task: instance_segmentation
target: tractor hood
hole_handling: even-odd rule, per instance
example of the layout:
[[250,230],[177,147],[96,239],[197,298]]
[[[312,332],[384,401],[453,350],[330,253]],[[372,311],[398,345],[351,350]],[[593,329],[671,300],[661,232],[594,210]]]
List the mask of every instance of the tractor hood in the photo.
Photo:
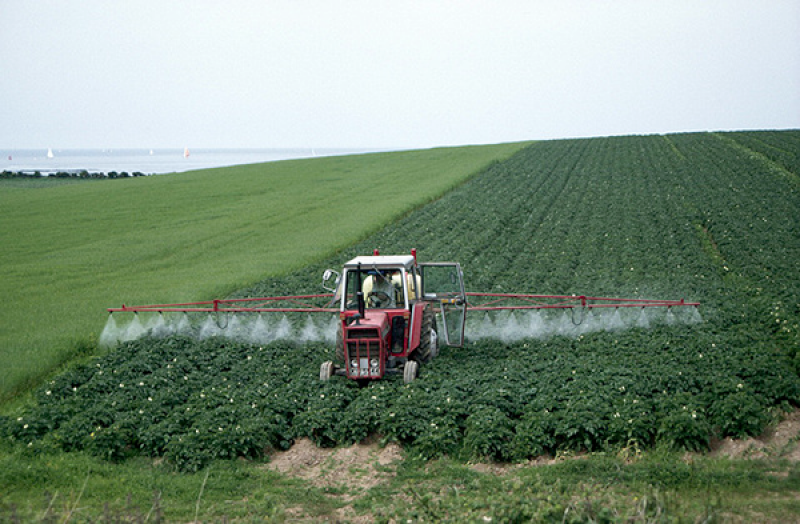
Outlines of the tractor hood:
[[385,311],[379,310],[366,310],[364,317],[357,322],[359,323],[353,322],[348,325],[348,330],[371,329],[377,329],[380,336],[382,336],[388,331],[389,327],[388,315]]

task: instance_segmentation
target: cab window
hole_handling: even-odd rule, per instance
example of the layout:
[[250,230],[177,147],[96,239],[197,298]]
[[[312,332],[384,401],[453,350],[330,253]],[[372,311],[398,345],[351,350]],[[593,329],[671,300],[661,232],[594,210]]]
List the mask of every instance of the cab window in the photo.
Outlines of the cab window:
[[357,296],[358,291],[363,293],[366,309],[373,309],[380,308],[385,309],[404,308],[404,301],[402,271],[398,269],[362,269],[361,271],[355,270],[348,270],[346,284],[346,309],[358,309]]

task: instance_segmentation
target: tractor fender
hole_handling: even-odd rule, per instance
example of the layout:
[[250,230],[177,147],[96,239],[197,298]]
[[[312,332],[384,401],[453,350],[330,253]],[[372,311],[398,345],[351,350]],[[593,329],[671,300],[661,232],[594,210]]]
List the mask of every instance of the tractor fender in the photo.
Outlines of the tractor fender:
[[418,348],[421,340],[421,328],[423,321],[423,311],[429,305],[425,302],[418,302],[413,304],[412,311],[411,320],[409,328],[409,332],[408,353],[410,353]]

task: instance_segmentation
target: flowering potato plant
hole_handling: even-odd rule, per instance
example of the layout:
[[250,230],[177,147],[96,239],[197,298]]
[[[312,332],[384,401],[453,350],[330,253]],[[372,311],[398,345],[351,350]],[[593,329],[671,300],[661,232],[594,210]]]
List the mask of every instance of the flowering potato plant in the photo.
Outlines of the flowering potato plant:
[[[308,437],[323,447],[356,442],[374,433],[402,443],[425,458],[450,455],[476,459],[515,460],[563,450],[596,450],[620,448],[633,440],[645,447],[660,441],[681,449],[705,449],[712,434],[737,436],[758,434],[768,420],[769,407],[798,400],[800,385],[787,363],[777,370],[772,356],[756,357],[745,348],[710,349],[699,359],[692,348],[654,344],[653,333],[643,330],[626,334],[625,339],[637,349],[621,347],[617,334],[599,334],[579,340],[558,338],[536,344],[481,341],[460,350],[443,351],[419,380],[407,385],[395,377],[362,387],[348,380],[319,381],[314,371],[333,349],[320,345],[301,347],[279,342],[262,348],[236,344],[224,339],[141,339],[122,346],[113,353],[58,376],[37,392],[37,405],[26,413],[2,421],[5,437],[32,446],[48,443],[70,450],[82,449],[115,461],[134,454],[166,457],[183,469],[194,470],[217,458],[259,458],[271,450],[288,448],[295,438]],[[686,327],[661,329],[655,339],[678,341],[690,335],[703,344],[717,335]],[[769,375],[769,379],[742,387],[723,378],[756,373]]]

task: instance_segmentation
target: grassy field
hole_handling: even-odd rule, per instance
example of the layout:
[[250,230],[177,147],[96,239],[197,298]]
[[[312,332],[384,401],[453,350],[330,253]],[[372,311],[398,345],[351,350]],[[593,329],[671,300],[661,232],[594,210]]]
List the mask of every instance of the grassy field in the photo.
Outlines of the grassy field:
[[493,161],[506,158],[524,144],[507,144],[289,161],[111,181],[95,181],[50,187],[20,183],[16,180],[0,181],[0,230],[2,234],[0,293],[0,368],[0,399],[6,399],[81,353],[91,352],[106,317],[104,309],[126,303],[177,302],[215,298],[266,277],[295,269],[326,256],[384,226],[410,210],[440,195]]

